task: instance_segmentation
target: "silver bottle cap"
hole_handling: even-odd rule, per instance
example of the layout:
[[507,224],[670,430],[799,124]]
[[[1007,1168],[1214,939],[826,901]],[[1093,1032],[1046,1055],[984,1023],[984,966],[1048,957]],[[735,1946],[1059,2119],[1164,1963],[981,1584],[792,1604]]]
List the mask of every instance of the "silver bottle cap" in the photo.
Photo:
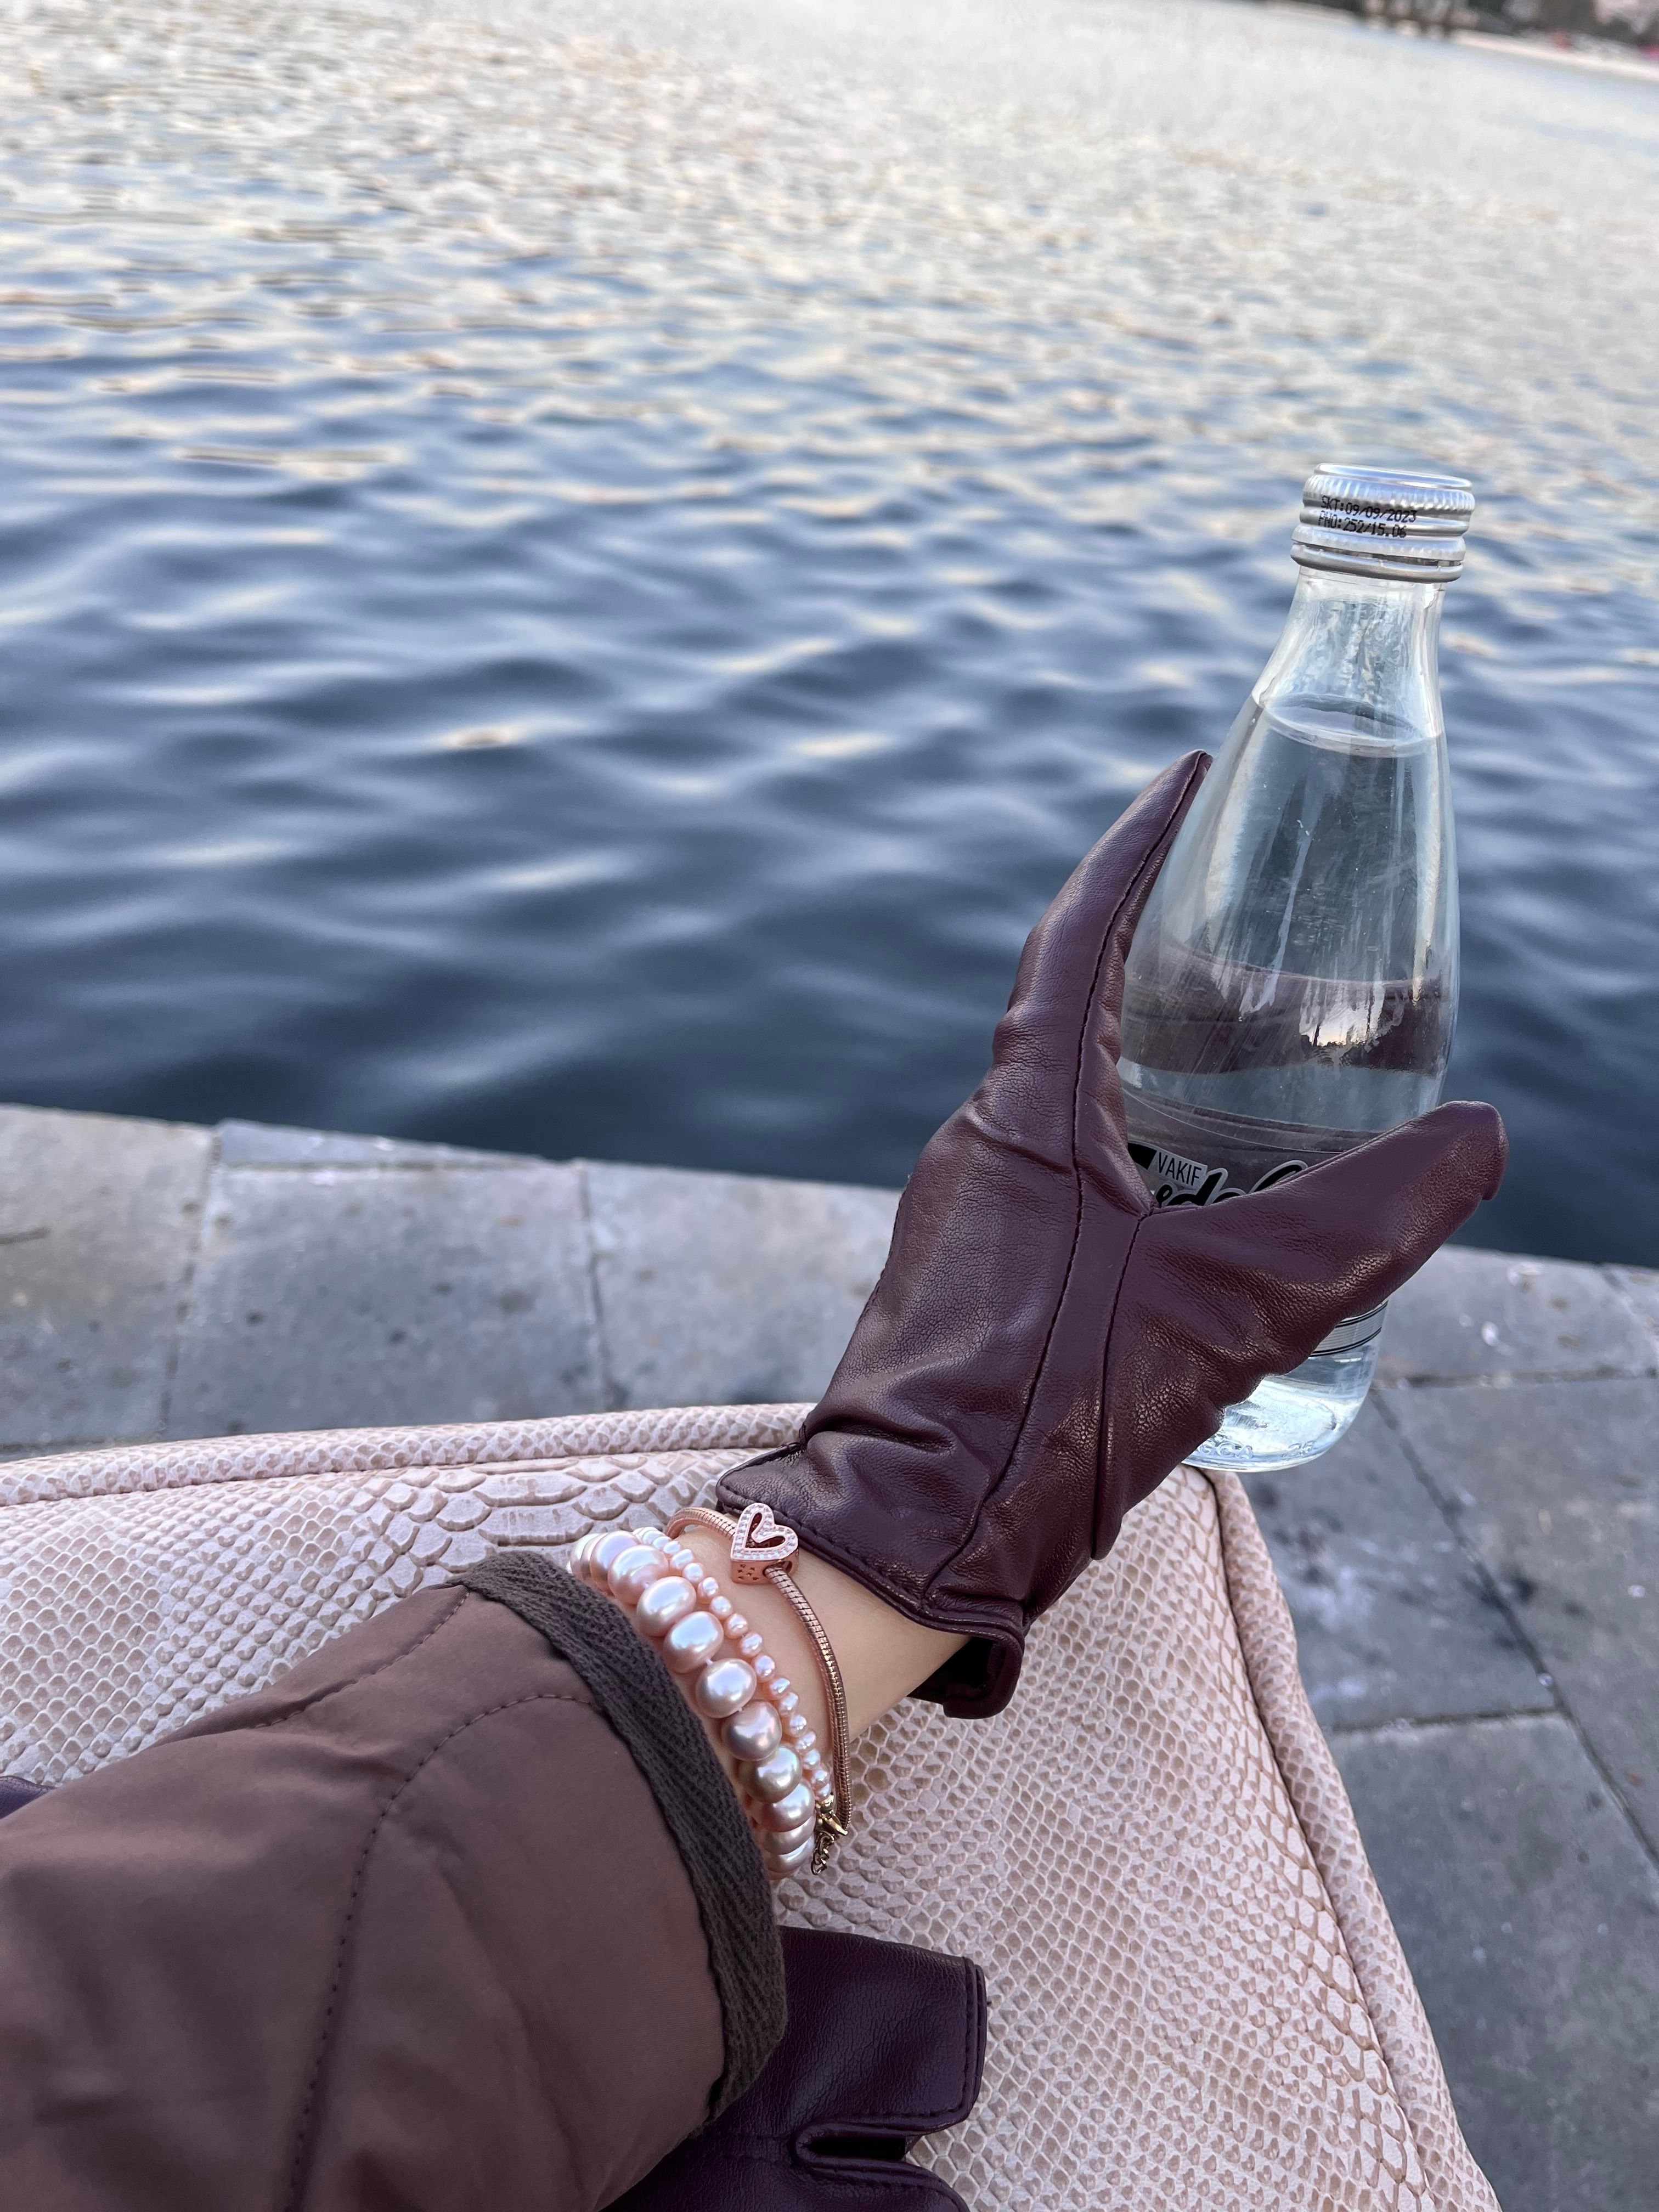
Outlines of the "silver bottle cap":
[[1471,484],[1462,477],[1438,473],[1328,463],[1321,465],[1305,482],[1300,520],[1292,536],[1292,558],[1305,568],[1414,581],[1448,583],[1462,572],[1466,533],[1475,507]]

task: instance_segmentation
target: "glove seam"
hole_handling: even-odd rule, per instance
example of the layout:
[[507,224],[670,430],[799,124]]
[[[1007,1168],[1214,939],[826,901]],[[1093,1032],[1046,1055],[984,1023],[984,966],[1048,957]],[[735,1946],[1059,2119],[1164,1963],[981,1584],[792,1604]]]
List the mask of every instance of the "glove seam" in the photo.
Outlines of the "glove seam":
[[[1079,1023],[1073,1080],[1071,1168],[1076,1199],[1073,1231],[1066,1266],[1039,1356],[1034,1364],[1019,1420],[1001,1470],[977,1502],[968,1528],[953,1551],[936,1566],[925,1588],[930,1601],[941,1577],[952,1569],[975,1541],[988,1508],[1004,1486],[1023,1446],[1074,1273],[1084,1226],[1084,1170],[1079,1158],[1079,1125],[1086,1040],[1101,975],[1118,923],[1149,871],[1154,883],[1186,811],[1184,802],[1200,778],[1191,773],[1162,831],[1117,902],[1101,939]],[[1113,1297],[1114,1319],[1136,1235],[1149,1215],[1144,1212],[1137,1216]],[[1024,1605],[1014,1602],[1023,1621],[1029,1621]],[[1101,1389],[1103,1407],[1105,1354],[1103,1351]],[[1103,1340],[1109,1349],[1111,1330],[1109,1321]],[[1096,1481],[1097,1494],[1099,1455],[1097,1451]],[[1091,1515],[1091,1553],[1094,1516]]]
[[304,2100],[293,2130],[284,2209],[289,2212],[311,2198],[314,2162],[321,2124],[319,2112],[337,2055],[349,1966],[367,1881],[380,1841],[405,1794],[449,1746],[482,1722],[534,1705],[565,1705],[591,1715],[596,1711],[586,1692],[563,1690],[522,1692],[465,1715],[433,1741],[382,1796],[358,1853],[340,1922],[325,2006],[307,2078]]

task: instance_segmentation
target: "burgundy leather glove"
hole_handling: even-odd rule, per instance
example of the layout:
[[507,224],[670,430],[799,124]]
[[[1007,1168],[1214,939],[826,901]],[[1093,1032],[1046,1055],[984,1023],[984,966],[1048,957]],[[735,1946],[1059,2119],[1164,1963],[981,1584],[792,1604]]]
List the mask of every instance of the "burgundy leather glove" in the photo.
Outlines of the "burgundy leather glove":
[[973,2107],[980,2091],[986,2036],[984,1977],[971,1960],[839,1932],[781,1929],[788,2010],[786,2034],[754,2086],[716,2119],[680,2146],[611,2208],[611,2212],[967,2212],[960,2197],[939,2177],[908,2162],[904,2154],[917,2137],[958,2124]]
[[815,1551],[915,1621],[975,1639],[921,1691],[963,1717],[997,1712],[1012,1693],[1028,1625],[1114,1543],[1122,1518],[1264,1378],[1296,1367],[1338,1323],[1390,1296],[1499,1184],[1507,1151],[1501,1121],[1489,1105],[1452,1103],[1275,1187],[1213,1206],[1155,1210],[1127,1152],[1117,1068],[1123,962],[1146,898],[1209,761],[1194,753],[1155,780],[1080,865],[1029,938],[986,1079],[925,1148],[901,1202],[887,1263],[829,1388],[794,1444],[731,1472],[719,1487],[727,1510],[763,1501]]

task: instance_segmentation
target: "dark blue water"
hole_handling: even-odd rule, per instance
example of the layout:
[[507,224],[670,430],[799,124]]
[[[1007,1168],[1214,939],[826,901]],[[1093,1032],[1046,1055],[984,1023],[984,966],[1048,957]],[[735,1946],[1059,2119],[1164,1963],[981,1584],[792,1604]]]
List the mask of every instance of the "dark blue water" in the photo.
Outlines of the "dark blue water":
[[1659,1262],[1652,1133],[1659,913],[1659,88],[1204,0],[1068,0],[906,9],[851,0],[465,9],[213,0],[10,0],[0,35],[0,1097],[201,1120],[233,1114],[526,1149],[892,1182],[976,1074],[1025,929],[1081,850],[1162,763],[1224,732],[1283,617],[1297,488],[1327,453],[1411,455],[1472,474],[1483,501],[1444,654],[1464,876],[1466,994],[1452,1088],[1498,1100],[1516,1139],[1510,1182],[1475,1233],[1510,1247]]

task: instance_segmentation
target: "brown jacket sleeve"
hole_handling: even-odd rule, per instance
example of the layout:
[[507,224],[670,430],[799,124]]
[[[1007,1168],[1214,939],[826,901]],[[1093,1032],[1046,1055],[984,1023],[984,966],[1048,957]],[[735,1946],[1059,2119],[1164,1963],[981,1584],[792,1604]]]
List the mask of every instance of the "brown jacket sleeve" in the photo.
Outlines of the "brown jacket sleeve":
[[781,1969],[760,1859],[713,1754],[665,1673],[613,1611],[542,1560],[517,1560],[489,1595],[457,1587],[419,1594],[337,1639],[278,1683],[0,1821],[0,2122],[9,2201],[42,2212],[579,2212],[608,2204],[751,2078],[782,2028]]

